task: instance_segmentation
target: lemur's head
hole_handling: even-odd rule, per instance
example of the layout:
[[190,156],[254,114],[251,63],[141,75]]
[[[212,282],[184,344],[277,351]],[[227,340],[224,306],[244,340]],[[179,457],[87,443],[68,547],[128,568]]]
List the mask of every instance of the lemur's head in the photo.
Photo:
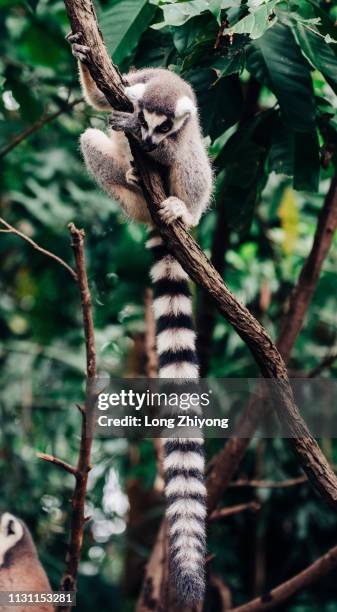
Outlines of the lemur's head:
[[189,85],[177,76],[166,71],[162,71],[160,75],[146,83],[138,83],[126,88],[126,93],[133,103],[139,119],[141,130],[140,137],[141,147],[149,153],[155,149],[168,138],[176,138],[178,134],[187,124],[197,111],[193,93]]

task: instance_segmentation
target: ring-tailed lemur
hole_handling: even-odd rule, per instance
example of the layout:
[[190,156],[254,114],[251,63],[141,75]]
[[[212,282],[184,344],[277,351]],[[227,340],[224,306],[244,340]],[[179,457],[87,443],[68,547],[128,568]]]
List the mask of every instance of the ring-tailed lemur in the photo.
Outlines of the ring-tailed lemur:
[[[212,170],[204,147],[198,118],[195,95],[190,85],[169,70],[150,68],[132,72],[124,76],[125,90],[134,107],[134,113],[125,113],[112,110],[104,96],[95,85],[85,64],[89,48],[79,44],[80,34],[69,36],[73,53],[79,61],[80,77],[86,101],[96,108],[110,112],[108,135],[97,129],[87,129],[81,137],[81,147],[87,168],[106,192],[119,201],[126,214],[132,219],[152,226],[150,216],[142,191],[139,187],[128,142],[123,132],[128,132],[136,137],[144,151],[164,167],[169,196],[161,205],[160,215],[167,224],[180,217],[187,226],[195,226],[209,203],[212,190]],[[171,567],[174,574],[178,593],[184,601],[191,603],[202,598],[204,590],[205,524],[206,517],[203,439],[167,439],[164,444],[165,453],[164,466],[166,481],[167,515],[169,522]],[[152,229],[146,246],[152,250],[155,260],[151,273],[154,286],[154,308],[157,327],[157,346],[159,357],[159,378],[182,379],[198,379],[198,365],[192,316],[192,304],[187,275],[178,262],[170,255],[157,231]]]
[[[0,516],[0,592],[7,591],[36,592],[51,593],[52,590],[44,570],[38,558],[36,549],[30,533],[25,523],[10,513],[6,512]],[[54,608],[51,604],[45,603],[38,603],[34,605],[22,603],[15,607],[16,612],[28,612],[33,609],[39,612],[53,612]],[[7,605],[1,605],[2,612],[11,612],[13,609],[13,604]]]

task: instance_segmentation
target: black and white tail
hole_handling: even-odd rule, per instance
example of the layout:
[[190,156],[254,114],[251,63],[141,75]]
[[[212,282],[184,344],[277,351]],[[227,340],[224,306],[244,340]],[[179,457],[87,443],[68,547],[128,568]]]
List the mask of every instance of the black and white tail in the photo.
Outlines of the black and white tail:
[[[202,599],[205,587],[204,567],[206,547],[205,527],[206,513],[206,491],[204,481],[204,455],[202,438],[173,438],[164,440],[164,457],[165,491],[167,502],[166,513],[169,525],[170,564],[178,595],[186,603],[191,604]],[[157,329],[157,348],[159,359],[159,377],[171,379],[198,379],[198,361],[196,351],[195,333],[192,318],[192,304],[187,275],[180,265],[167,250],[159,234],[154,229],[149,235],[147,246],[152,251],[155,261],[151,270],[154,294],[154,311]]]

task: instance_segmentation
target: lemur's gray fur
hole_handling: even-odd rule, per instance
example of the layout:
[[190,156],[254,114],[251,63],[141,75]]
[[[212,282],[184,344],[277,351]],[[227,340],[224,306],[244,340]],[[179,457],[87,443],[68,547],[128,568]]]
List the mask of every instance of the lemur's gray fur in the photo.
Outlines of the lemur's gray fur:
[[[161,204],[160,215],[167,224],[179,218],[188,226],[195,226],[209,203],[212,189],[212,170],[203,144],[194,92],[188,83],[168,70],[150,68],[132,72],[124,76],[125,91],[135,107],[133,114],[113,110],[95,84],[85,63],[89,49],[78,42],[81,38],[80,33],[69,37],[74,55],[79,61],[80,76],[85,97],[88,103],[98,109],[110,112],[108,134],[96,129],[87,129],[81,137],[81,147],[87,168],[104,190],[120,202],[123,209],[131,219],[152,225],[147,206],[137,179],[128,142],[124,132],[129,132],[135,136],[144,150],[166,169],[169,197]],[[169,525],[171,567],[175,578],[178,593],[187,604],[202,599],[205,583],[204,579],[206,499],[204,476],[203,439],[169,439],[163,441],[165,454],[164,467],[166,484],[167,514]],[[156,259],[151,271],[154,290],[154,309],[157,326],[157,349],[159,356],[159,377],[174,379],[198,379],[198,365],[192,316],[192,303],[186,274],[177,261],[168,253],[159,234],[152,230],[147,244]]]

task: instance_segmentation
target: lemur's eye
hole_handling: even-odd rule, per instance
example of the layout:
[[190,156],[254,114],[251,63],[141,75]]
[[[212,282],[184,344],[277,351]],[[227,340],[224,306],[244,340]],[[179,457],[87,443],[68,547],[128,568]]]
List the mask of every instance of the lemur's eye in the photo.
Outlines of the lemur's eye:
[[148,125],[145,119],[143,112],[139,112],[138,117],[140,123],[143,128],[146,129],[148,128]]
[[171,130],[173,124],[171,120],[166,120],[166,121],[156,128],[156,131],[161,133],[165,133]]

